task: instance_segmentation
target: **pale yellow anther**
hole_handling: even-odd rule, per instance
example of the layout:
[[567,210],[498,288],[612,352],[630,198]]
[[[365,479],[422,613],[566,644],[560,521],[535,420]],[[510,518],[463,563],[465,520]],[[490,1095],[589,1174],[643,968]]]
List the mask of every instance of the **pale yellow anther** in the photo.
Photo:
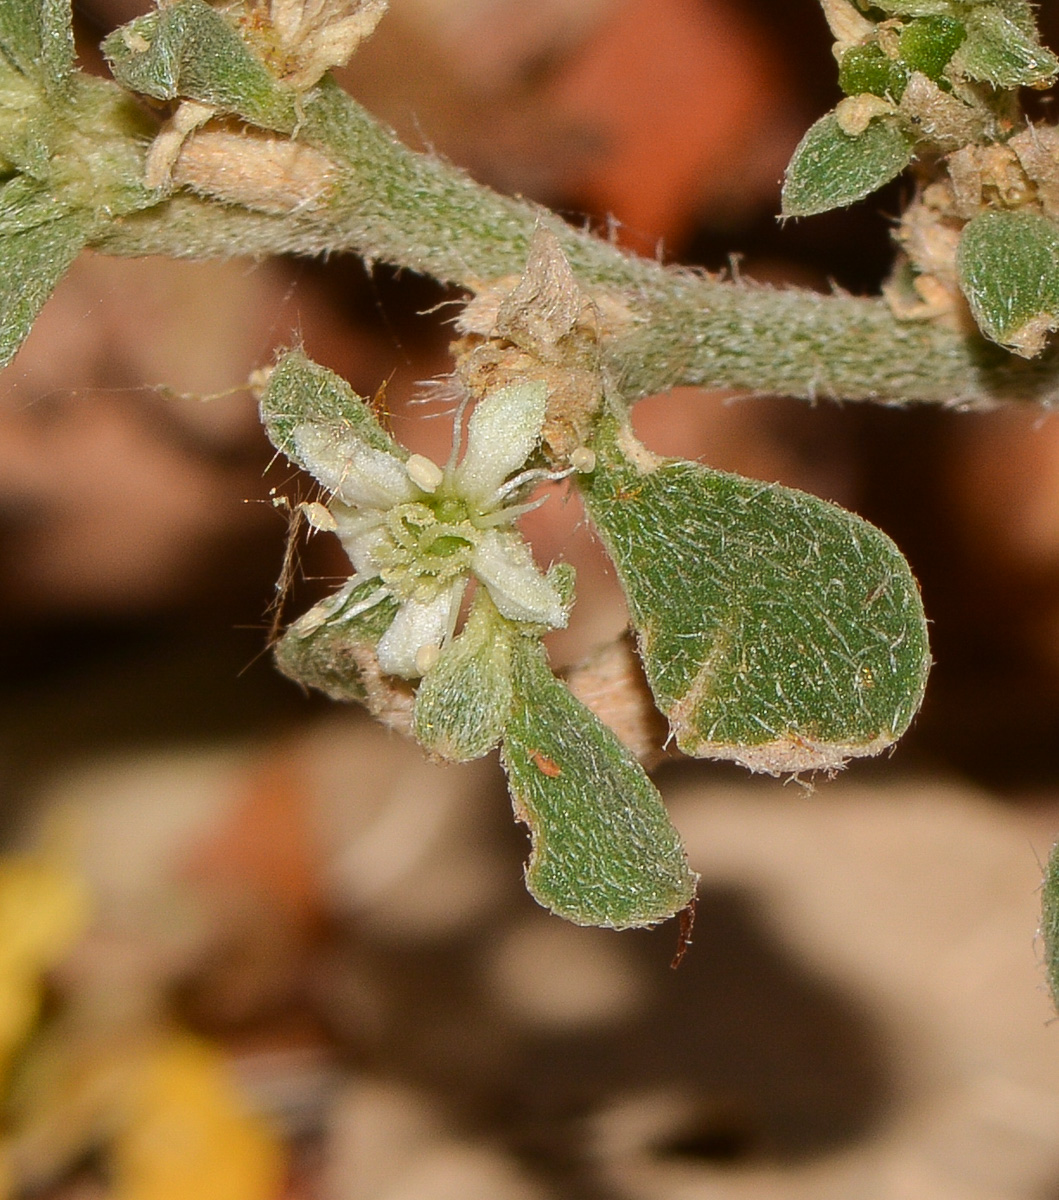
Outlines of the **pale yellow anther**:
[[327,532],[333,532],[337,530],[337,523],[331,511],[323,504],[319,502],[302,502],[297,506],[304,514],[309,524],[316,530]]
[[433,494],[444,478],[444,472],[431,459],[419,454],[411,454],[405,464],[407,473],[412,482],[423,491]]
[[432,642],[418,647],[415,656],[415,666],[420,675],[425,675],[439,660],[441,653],[440,647]]
[[569,456],[570,465],[576,472],[586,474],[595,470],[596,464],[596,453],[587,447],[581,446],[574,449]]

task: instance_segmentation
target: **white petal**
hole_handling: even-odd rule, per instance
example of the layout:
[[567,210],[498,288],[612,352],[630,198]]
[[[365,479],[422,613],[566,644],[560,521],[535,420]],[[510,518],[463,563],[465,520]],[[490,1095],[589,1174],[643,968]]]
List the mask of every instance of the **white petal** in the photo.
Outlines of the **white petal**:
[[527,546],[517,534],[489,530],[483,536],[472,557],[471,569],[487,588],[498,611],[508,619],[544,624],[554,628],[566,627],[568,614],[559,593],[534,563]]
[[335,520],[337,535],[355,570],[359,573],[375,574],[379,570],[373,552],[389,539],[384,522],[383,514],[374,509],[354,509],[342,504],[332,504],[331,513]]
[[349,432],[339,430],[334,426],[303,424],[293,430],[293,441],[298,455],[322,485],[348,505],[388,509],[397,504],[416,499],[421,494],[409,478],[403,461],[392,454],[375,449]]
[[410,600],[402,602],[393,621],[376,646],[380,668],[386,673],[410,679],[419,678],[423,673],[417,662],[423,647],[432,645],[440,647],[451,637],[466,584],[466,578],[460,577],[452,586],[441,591],[429,602]]
[[495,505],[494,495],[506,479],[524,465],[539,441],[546,411],[547,387],[542,381],[511,385],[490,393],[476,405],[469,422],[466,454],[456,471],[456,483],[459,494],[479,511],[487,511]]

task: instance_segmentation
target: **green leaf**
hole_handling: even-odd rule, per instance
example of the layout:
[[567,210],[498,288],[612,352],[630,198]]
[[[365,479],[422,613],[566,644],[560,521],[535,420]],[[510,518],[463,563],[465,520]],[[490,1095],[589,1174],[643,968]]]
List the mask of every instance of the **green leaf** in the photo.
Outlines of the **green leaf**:
[[74,68],[74,49],[70,0],[0,0],[0,48],[12,63],[25,75],[41,82],[49,91],[62,90]]
[[377,668],[373,664],[374,648],[391,623],[397,610],[397,602],[388,596],[352,617],[345,615],[355,611],[378,591],[378,580],[373,580],[360,585],[347,596],[340,592],[323,601],[289,626],[274,648],[275,661],[281,672],[299,684],[317,689],[333,700],[370,703],[373,688],[380,685]]
[[1040,214],[1018,211],[992,211],[979,214],[963,230],[957,252],[958,279],[979,327],[986,337],[1027,358],[1042,352],[1049,332],[1059,327],[1059,225]]
[[66,213],[53,202],[49,206],[36,189],[17,178],[0,189],[0,367],[8,364],[28,334],[39,312],[61,278],[89,239],[92,223],[89,215],[79,212]]
[[684,848],[659,795],[631,752],[552,674],[538,639],[519,637],[513,645],[514,704],[501,749],[517,817],[530,826],[532,849],[526,872],[527,887],[541,905],[574,923],[621,929],[655,924],[677,913],[693,899],[697,877],[688,868]]
[[844,93],[850,96],[867,93],[899,101],[907,83],[909,72],[903,65],[888,58],[876,43],[850,47],[842,56],[839,72],[839,84]]
[[900,737],[920,705],[929,665],[926,625],[918,589],[905,560],[888,537],[857,516],[806,493],[721,472],[688,461],[655,459],[625,432],[609,430],[597,447],[597,470],[583,485],[587,509],[618,569],[654,698],[668,718],[681,750],[696,756],[731,759],[770,773],[838,767],[849,757],[877,753]]
[[425,749],[450,761],[466,761],[483,756],[499,743],[509,718],[513,700],[512,667],[512,640],[519,636],[512,624],[500,616],[484,588],[479,589],[462,633],[443,650],[437,663],[426,673],[417,690],[414,714],[414,737]]
[[1033,28],[1028,30],[997,6],[989,4],[977,7],[970,12],[966,20],[967,36],[956,55],[954,64],[959,71],[971,79],[986,82],[998,88],[1047,85],[1059,71],[1059,59],[1041,45]]
[[102,47],[117,81],[128,89],[162,100],[192,99],[238,115],[257,125],[289,133],[298,119],[293,95],[282,87],[222,13],[201,0],[179,0],[119,28],[105,40]]
[[355,393],[349,384],[335,373],[311,360],[299,349],[285,354],[270,372],[260,403],[261,418],[271,441],[280,451],[311,473],[316,464],[308,462],[298,451],[294,434],[297,428],[308,425],[330,432],[336,443],[352,435],[376,449],[404,459],[408,453],[386,433],[376,419],[369,404]]
[[901,29],[899,37],[899,53],[901,60],[909,69],[920,72],[936,82],[941,79],[946,67],[966,36],[966,28],[961,22],[944,16],[935,16],[915,19]]
[[843,132],[834,113],[828,113],[811,127],[797,147],[786,172],[782,196],[782,216],[787,217],[807,216],[854,203],[896,177],[912,159],[914,139],[894,117],[875,118],[859,136],[851,136]]

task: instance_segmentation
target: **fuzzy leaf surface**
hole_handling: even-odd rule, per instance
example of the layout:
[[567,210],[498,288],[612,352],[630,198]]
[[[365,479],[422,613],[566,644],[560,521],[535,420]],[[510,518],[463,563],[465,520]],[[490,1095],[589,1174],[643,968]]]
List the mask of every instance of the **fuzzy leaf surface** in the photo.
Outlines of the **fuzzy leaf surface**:
[[533,845],[525,877],[530,892],[545,908],[575,923],[621,929],[655,924],[681,911],[693,898],[697,877],[689,869],[680,836],[671,823],[658,792],[629,750],[551,672],[539,640],[523,637],[515,639],[513,661],[514,702],[501,750],[517,817],[529,826]]
[[105,40],[102,47],[116,79],[127,89],[162,100],[191,99],[237,115],[266,128],[289,131],[297,121],[293,96],[280,85],[223,14],[202,0],[179,0],[119,28]]
[[331,435],[337,444],[344,438],[353,437],[380,451],[402,458],[408,453],[386,433],[376,419],[368,403],[340,376],[310,359],[299,349],[285,354],[271,371],[260,401],[261,418],[272,443],[289,458],[311,474],[315,465],[304,458],[297,448],[295,431],[303,426],[311,426]]
[[863,198],[900,174],[912,159],[914,139],[894,118],[884,116],[874,119],[858,137],[844,133],[834,113],[829,113],[813,124],[796,148],[786,172],[782,195],[782,216],[787,217],[804,217],[851,204]]
[[958,280],[983,335],[1027,358],[1042,352],[1049,332],[1059,326],[1059,225],[1043,215],[1029,212],[992,211],[979,214],[963,230],[957,252]]
[[680,748],[690,755],[735,760],[750,768],[774,773],[840,766],[849,757],[876,753],[900,737],[921,704],[929,663],[926,625],[918,589],[906,562],[889,538],[859,517],[811,495],[677,460],[655,459],[642,449],[625,452],[626,436],[618,433],[599,444],[597,470],[583,485],[587,510],[619,572],[654,699],[669,720]]
[[1005,14],[1000,5],[984,4],[971,9],[966,20],[967,36],[957,53],[955,66],[970,79],[986,82],[997,88],[1011,88],[1049,84],[1059,70],[1059,59],[1040,44],[1031,20],[1029,30],[1015,13]]
[[92,223],[89,215],[79,212],[64,213],[61,209],[51,209],[39,192],[17,177],[0,190],[0,368],[9,362],[28,334],[38,314],[57,284],[89,239]]
[[0,48],[20,72],[42,84],[49,91],[61,90],[74,68],[74,54],[70,0],[4,0],[0,5]]
[[480,589],[463,631],[444,649],[438,662],[427,672],[417,689],[413,729],[415,738],[425,749],[451,761],[467,761],[487,754],[501,741],[513,704],[512,641],[520,635],[498,614],[485,589]]
[[[335,606],[333,600],[326,600],[290,626],[275,645],[274,657],[280,671],[294,681],[322,692],[333,700],[364,703],[368,701],[370,684],[365,679],[377,643],[391,623],[397,610],[397,602],[388,597],[353,618],[344,618],[343,613],[351,610],[377,589],[376,581],[369,581],[353,591],[345,602]],[[313,613],[323,618],[316,625]]]

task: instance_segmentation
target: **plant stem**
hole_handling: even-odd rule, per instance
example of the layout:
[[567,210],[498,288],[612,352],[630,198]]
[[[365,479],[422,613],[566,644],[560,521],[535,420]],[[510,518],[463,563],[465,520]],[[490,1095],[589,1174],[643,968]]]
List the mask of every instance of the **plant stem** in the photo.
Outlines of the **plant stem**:
[[[300,139],[324,154],[332,167],[326,206],[307,205],[282,214],[247,208],[245,174],[253,171],[251,138],[236,205],[225,186],[230,164],[221,163],[212,177],[205,163],[193,181],[204,196],[182,191],[152,208],[118,220],[93,245],[110,254],[194,257],[355,252],[368,262],[385,261],[477,293],[522,272],[536,226],[554,230],[580,283],[605,312],[622,314],[605,320],[604,366],[625,395],[633,399],[683,385],[735,389],[805,398],[979,406],[1006,400],[1059,402],[1059,354],[1052,352],[1027,363],[978,339],[927,321],[897,321],[884,301],[727,281],[635,257],[528,202],[499,195],[441,159],[410,151],[335,85],[327,83],[307,103]],[[185,153],[209,150],[207,137],[192,138]]]

